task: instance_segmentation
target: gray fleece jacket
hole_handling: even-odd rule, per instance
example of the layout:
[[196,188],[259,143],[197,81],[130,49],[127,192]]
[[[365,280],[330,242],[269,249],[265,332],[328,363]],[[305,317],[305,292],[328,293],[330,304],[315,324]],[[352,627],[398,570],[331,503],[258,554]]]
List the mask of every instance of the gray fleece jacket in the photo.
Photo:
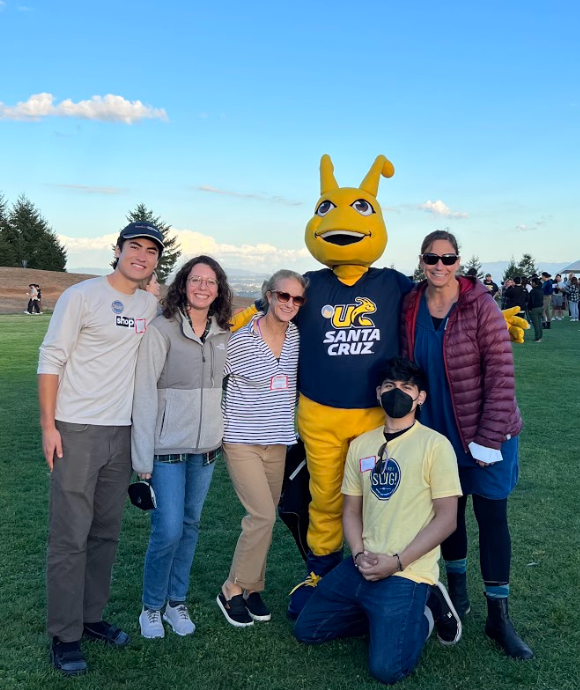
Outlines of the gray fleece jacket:
[[132,468],[139,473],[152,473],[154,455],[209,452],[220,446],[223,434],[223,423],[221,411],[222,381],[230,332],[221,330],[212,316],[209,333],[204,344],[194,333],[187,319],[179,312],[169,320],[160,314],[149,324],[141,342],[137,358],[132,416]]

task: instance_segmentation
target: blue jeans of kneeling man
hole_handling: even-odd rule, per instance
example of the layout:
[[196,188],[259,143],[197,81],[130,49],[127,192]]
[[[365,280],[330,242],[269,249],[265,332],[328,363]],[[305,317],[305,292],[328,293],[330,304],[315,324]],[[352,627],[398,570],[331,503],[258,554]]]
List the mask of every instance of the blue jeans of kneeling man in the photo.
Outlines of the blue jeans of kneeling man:
[[186,461],[173,463],[155,461],[151,481],[156,496],[157,508],[151,511],[151,535],[145,559],[143,591],[143,603],[148,609],[160,610],[167,600],[185,602],[188,589],[190,572],[198,539],[201,512],[210,486],[215,463],[204,465],[204,454],[189,454]]
[[430,587],[399,576],[393,576],[374,582],[367,582],[354,565],[352,559],[348,558],[320,580],[311,598],[297,619],[294,632],[297,639],[305,644],[318,644],[339,638],[369,634],[369,670],[374,677],[383,683],[392,684],[406,677],[416,666],[429,632],[429,625],[424,613]]

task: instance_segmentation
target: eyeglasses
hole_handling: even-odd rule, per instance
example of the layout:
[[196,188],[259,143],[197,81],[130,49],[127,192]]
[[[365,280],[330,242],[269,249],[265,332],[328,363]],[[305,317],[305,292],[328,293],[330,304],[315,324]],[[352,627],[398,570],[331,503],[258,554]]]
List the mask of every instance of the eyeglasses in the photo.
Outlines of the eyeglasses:
[[287,292],[276,290],[272,290],[271,293],[277,294],[277,298],[279,302],[285,304],[292,300],[295,306],[300,307],[304,305],[307,299],[303,296],[294,296]]
[[421,257],[424,263],[430,266],[435,266],[440,260],[444,266],[451,266],[456,263],[459,257],[457,254],[450,254],[438,255],[434,253],[424,253]]
[[217,280],[213,278],[205,278],[201,276],[195,275],[191,275],[187,280],[192,286],[196,287],[205,284],[209,288],[217,288],[218,284]]

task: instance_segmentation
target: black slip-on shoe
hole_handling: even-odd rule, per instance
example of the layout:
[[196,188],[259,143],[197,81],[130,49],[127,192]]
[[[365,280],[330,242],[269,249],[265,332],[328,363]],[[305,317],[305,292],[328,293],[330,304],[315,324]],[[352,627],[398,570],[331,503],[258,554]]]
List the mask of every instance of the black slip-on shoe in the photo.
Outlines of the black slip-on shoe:
[[430,595],[428,599],[427,604],[433,615],[434,623],[439,641],[444,645],[448,646],[456,644],[460,640],[462,633],[462,626],[460,618],[455,609],[447,591],[443,584],[439,582],[437,584],[430,587]]
[[271,613],[270,611],[262,599],[261,594],[257,592],[253,592],[244,597],[245,606],[252,620],[258,622],[266,622],[271,620]]
[[244,599],[242,594],[237,595],[227,600],[221,591],[216,600],[218,605],[228,622],[235,627],[242,628],[252,626],[254,622],[250,616],[245,604]]
[[87,662],[80,648],[80,642],[77,641],[68,643],[62,642],[57,638],[53,638],[51,647],[50,656],[52,666],[66,676],[72,676],[81,675],[87,672]]
[[117,648],[122,648],[129,644],[131,638],[125,632],[111,624],[103,621],[95,623],[84,623],[84,636],[88,639],[95,641],[101,641]]

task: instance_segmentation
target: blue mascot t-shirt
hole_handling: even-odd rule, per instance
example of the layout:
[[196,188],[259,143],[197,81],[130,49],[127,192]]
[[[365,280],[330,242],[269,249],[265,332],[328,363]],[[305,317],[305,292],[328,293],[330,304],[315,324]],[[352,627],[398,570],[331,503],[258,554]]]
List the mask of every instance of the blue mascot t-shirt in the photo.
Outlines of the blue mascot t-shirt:
[[352,286],[345,285],[328,269],[308,273],[307,303],[299,311],[296,322],[301,332],[298,391],[319,404],[342,409],[364,409],[377,406],[376,393],[377,378],[382,367],[387,360],[399,354],[399,327],[402,299],[414,286],[406,276],[392,269],[371,268]]

